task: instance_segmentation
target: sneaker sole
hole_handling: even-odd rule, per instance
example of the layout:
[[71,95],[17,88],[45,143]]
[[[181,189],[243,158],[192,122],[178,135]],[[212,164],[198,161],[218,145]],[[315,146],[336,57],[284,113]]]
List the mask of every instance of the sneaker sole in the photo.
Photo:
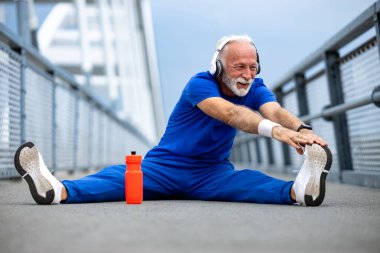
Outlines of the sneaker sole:
[[[16,169],[21,176],[25,179],[28,184],[32,196],[36,203],[43,205],[47,205],[52,203],[54,199],[55,195],[53,187],[49,181],[42,175],[40,170],[35,168],[29,161],[37,161],[36,167],[39,168],[39,157],[38,152],[35,146],[31,141],[20,146],[17,150],[14,157],[14,164]],[[40,195],[37,190],[36,183],[37,179],[39,181],[38,183],[45,189],[46,195],[45,197]],[[20,157],[24,161],[20,162]]]
[[[325,196],[326,180],[328,173],[324,172],[322,172],[320,177],[319,188],[319,193],[316,199],[313,199],[313,196],[305,194],[304,201],[305,199],[305,205],[308,206],[317,206],[321,205],[323,201]],[[326,163],[323,170],[328,171],[330,171],[332,163],[332,155],[330,150],[328,147],[324,147],[320,146],[323,150],[325,152],[326,158]]]

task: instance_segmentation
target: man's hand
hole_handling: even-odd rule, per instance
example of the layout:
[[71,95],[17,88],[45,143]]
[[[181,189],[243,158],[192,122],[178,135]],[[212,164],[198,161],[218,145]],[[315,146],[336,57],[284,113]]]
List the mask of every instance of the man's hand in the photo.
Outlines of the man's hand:
[[294,131],[286,128],[284,127],[274,127],[272,131],[272,137],[282,142],[284,142],[290,145],[296,149],[299,154],[303,154],[303,149],[301,148],[308,144],[309,145],[316,143],[322,146],[327,146],[327,143],[320,137],[315,134],[310,130],[304,129],[299,132]]
[[314,143],[316,143],[320,145],[321,146],[326,146],[328,145],[326,141],[317,135],[311,130],[307,129],[301,129],[299,132],[307,135],[309,139],[310,138],[313,142]]

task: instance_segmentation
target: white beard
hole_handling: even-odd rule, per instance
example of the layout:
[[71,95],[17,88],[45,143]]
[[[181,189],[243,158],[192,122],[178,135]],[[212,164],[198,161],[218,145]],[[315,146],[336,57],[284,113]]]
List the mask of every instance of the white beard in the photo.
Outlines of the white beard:
[[[222,80],[232,92],[236,95],[240,97],[244,97],[249,91],[252,85],[253,81],[253,79],[251,79],[247,80],[241,77],[234,79],[228,77],[227,74],[223,74],[222,79]],[[248,88],[240,88],[240,90],[237,86],[237,83],[250,84],[246,87]]]

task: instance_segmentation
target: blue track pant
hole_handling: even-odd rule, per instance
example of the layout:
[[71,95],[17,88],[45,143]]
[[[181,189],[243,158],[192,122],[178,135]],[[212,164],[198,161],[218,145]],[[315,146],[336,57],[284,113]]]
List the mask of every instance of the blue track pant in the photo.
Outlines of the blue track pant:
[[[205,168],[172,168],[160,165],[155,163],[143,161],[142,165],[144,190],[143,195],[144,200],[185,199],[202,200],[226,201],[260,203],[285,204],[291,204],[293,203],[290,197],[290,192],[293,182],[280,180],[269,176],[254,170],[235,170],[229,167]],[[116,165],[107,167],[92,175],[87,176],[77,180],[66,180],[62,181],[68,192],[68,198],[64,203],[79,203],[113,201],[121,201],[125,200],[125,180],[124,182],[125,165]]]

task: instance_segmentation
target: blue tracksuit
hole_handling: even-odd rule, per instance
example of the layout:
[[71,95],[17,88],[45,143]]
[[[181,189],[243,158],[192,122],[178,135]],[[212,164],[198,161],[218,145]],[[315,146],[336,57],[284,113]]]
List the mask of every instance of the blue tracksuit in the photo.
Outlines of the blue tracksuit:
[[[197,106],[199,102],[211,97],[221,97],[235,104],[243,105],[257,111],[263,104],[276,100],[274,95],[264,84],[262,79],[256,78],[247,95],[243,97],[228,97],[223,94],[215,77],[208,72],[201,72],[190,79],[170,117],[166,130],[158,145],[148,152],[144,158],[142,165],[142,170],[144,174],[144,200],[171,199],[191,199],[286,204],[291,204],[290,192],[292,181],[288,182],[270,177],[260,172],[252,170],[236,171],[228,159],[237,130],[203,113]],[[118,165],[105,168],[97,173],[78,180],[66,180],[62,182],[68,191],[69,195],[66,203],[73,203],[108,201],[120,201],[125,199],[124,182],[125,165]]]

